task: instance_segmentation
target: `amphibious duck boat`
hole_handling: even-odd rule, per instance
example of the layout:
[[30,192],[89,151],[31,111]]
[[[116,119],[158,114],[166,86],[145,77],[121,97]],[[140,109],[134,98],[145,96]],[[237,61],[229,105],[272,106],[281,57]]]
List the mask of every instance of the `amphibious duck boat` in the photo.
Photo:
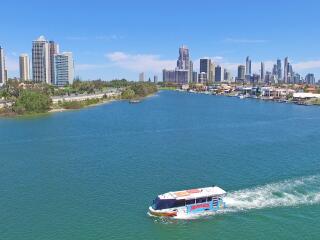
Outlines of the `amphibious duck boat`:
[[209,213],[213,213],[220,210],[226,207],[225,201],[224,203],[223,198],[226,194],[224,190],[216,186],[212,187],[200,188],[196,189],[186,190],[174,192],[170,192],[160,195],[153,201],[153,205],[149,207],[149,215],[157,217],[165,217],[181,219],[201,215],[205,215]]

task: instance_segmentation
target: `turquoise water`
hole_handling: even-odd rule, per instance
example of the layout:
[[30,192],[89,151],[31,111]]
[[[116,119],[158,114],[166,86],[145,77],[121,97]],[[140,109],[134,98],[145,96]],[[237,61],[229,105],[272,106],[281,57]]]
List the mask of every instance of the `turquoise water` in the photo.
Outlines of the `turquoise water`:
[[[117,102],[81,110],[28,119],[0,119],[0,239],[10,240],[25,239],[39,240],[50,239],[243,239],[320,239],[320,108],[233,98],[170,92],[162,92],[138,104],[129,104],[125,102]],[[172,190],[209,186],[216,184],[229,192],[227,199],[229,210],[219,215],[190,221],[173,221],[149,218],[146,213],[149,205],[158,194]]]

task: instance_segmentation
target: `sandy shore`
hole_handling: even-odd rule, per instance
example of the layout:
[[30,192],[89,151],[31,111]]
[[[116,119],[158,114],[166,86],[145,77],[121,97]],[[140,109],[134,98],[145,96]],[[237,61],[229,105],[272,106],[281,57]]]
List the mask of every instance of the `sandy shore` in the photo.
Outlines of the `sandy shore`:
[[116,101],[120,101],[120,99],[109,99],[98,103],[86,106],[82,108],[76,109],[72,109],[58,108],[54,108],[48,111],[48,113],[53,113],[62,112],[69,111],[80,110],[86,108],[97,106],[110,103]]

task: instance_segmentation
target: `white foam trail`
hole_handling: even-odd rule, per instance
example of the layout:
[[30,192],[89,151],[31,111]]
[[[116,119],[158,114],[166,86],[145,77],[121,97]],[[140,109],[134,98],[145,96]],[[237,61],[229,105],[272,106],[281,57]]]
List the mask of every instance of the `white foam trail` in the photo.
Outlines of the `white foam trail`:
[[273,183],[262,186],[247,189],[231,192],[224,199],[227,205],[227,212],[229,211],[233,212],[250,210],[253,209],[257,209],[279,207],[296,206],[301,205],[316,204],[320,203],[320,175],[315,175],[317,176],[312,176],[298,179],[288,180],[276,183]]
[[232,213],[257,209],[284,207],[290,207],[304,205],[320,204],[320,175],[317,175],[295,179],[287,180],[275,183],[268,184],[256,187],[230,192],[227,195],[224,199],[228,208],[213,212],[208,212],[195,215],[181,215],[174,219],[162,218],[155,220],[165,223],[171,223],[177,220],[192,220],[221,214]]

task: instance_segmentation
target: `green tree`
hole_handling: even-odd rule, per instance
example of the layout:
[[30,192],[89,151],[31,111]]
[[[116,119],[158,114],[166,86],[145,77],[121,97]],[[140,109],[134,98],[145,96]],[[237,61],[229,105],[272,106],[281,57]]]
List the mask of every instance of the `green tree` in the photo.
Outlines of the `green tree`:
[[131,88],[127,88],[122,94],[122,96],[121,94],[122,99],[133,99],[135,97],[135,93]]
[[40,92],[29,90],[24,90],[17,99],[13,107],[13,111],[19,114],[30,113],[44,113],[48,111],[49,110],[52,103],[50,96]]

